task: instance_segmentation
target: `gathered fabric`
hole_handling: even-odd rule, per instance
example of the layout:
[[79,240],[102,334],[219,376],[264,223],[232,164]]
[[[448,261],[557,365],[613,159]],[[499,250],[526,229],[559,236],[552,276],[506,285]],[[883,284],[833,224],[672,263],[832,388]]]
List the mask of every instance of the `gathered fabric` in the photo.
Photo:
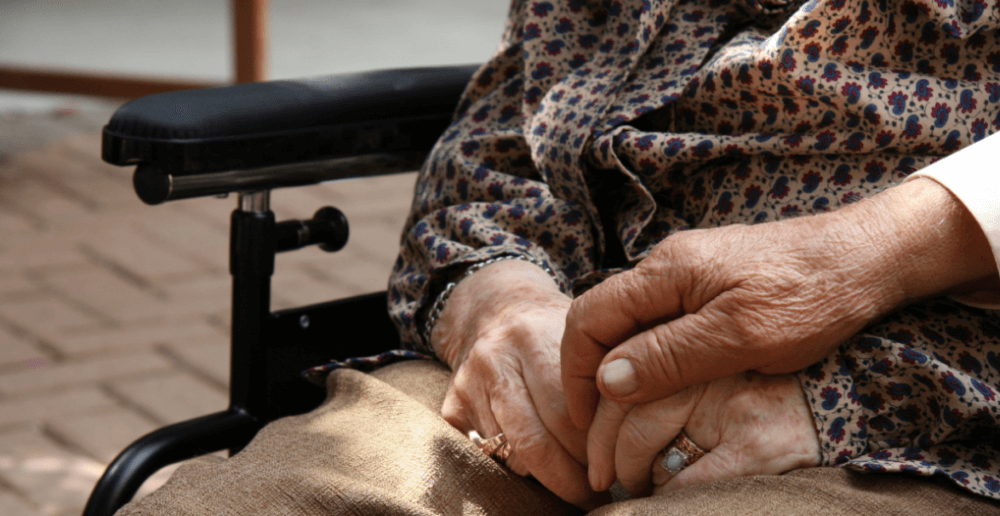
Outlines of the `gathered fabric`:
[[[997,4],[975,0],[514,0],[497,54],[477,72],[464,93],[453,122],[429,156],[419,176],[400,256],[389,284],[389,310],[409,349],[430,352],[421,334],[426,312],[439,290],[467,266],[500,255],[524,255],[549,265],[564,292],[578,295],[601,280],[642,260],[658,242],[683,229],[759,223],[835,210],[898,184],[909,174],[1000,129],[1000,15]],[[822,463],[871,472],[904,472],[943,476],[974,493],[1000,499],[1000,440],[997,393],[1000,388],[1000,325],[995,311],[972,308],[946,300],[929,300],[903,309],[858,334],[835,353],[798,375],[811,406],[822,447]]]

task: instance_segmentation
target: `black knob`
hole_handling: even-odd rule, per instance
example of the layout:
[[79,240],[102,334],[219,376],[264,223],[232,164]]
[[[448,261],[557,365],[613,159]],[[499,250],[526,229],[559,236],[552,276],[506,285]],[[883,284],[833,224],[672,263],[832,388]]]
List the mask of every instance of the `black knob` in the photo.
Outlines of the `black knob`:
[[349,236],[349,227],[347,218],[339,209],[328,206],[320,209],[314,214],[313,219],[307,222],[310,233],[316,236],[310,239],[313,243],[318,243],[320,248],[327,252],[334,252],[343,248],[347,243]]
[[318,245],[323,250],[329,252],[338,251],[346,245],[349,234],[348,222],[345,215],[338,209],[331,207],[324,207],[317,211],[312,219],[306,220],[290,220],[281,222],[275,225],[275,252],[282,252],[295,250],[312,245]]

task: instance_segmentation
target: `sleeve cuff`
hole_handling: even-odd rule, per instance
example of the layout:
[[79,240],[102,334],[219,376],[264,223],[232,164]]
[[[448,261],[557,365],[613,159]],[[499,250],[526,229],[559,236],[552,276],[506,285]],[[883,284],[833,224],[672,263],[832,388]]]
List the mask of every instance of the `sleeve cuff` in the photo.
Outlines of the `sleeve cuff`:
[[[932,179],[948,189],[971,213],[988,239],[1000,275],[1000,172],[992,172],[990,167],[1000,159],[1000,152],[996,149],[1000,144],[999,133],[933,163],[907,177],[903,182],[922,177]],[[1000,291],[981,291],[952,297],[957,301],[970,306],[989,309],[1000,309]]]

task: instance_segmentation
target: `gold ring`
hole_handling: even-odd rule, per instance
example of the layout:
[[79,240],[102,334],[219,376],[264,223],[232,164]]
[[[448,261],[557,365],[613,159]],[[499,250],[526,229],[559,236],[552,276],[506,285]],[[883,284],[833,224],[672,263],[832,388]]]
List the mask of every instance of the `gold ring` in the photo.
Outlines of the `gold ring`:
[[707,452],[692,442],[685,432],[681,430],[680,434],[660,452],[655,459],[661,467],[673,476],[703,457]]
[[477,431],[474,430],[469,432],[469,437],[472,442],[483,451],[483,453],[504,465],[511,453],[512,449],[510,444],[502,433],[490,438],[482,438]]

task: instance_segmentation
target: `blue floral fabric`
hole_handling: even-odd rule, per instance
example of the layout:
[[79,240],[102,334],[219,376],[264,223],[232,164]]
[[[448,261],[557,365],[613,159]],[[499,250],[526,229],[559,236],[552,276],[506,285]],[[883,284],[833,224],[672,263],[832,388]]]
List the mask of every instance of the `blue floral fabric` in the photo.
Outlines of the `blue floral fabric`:
[[[409,348],[431,353],[420,331],[433,296],[465,266],[501,254],[526,254],[550,265],[564,291],[578,294],[608,276],[643,259],[656,243],[683,229],[764,222],[834,210],[895,185],[913,171],[1000,129],[1000,13],[996,4],[970,0],[514,0],[498,52],[472,78],[451,125],[431,153],[419,177],[401,251],[390,282],[390,312]],[[799,375],[814,412],[825,464],[884,471],[944,474],[974,493],[1000,499],[1000,465],[997,393],[1000,389],[1000,327],[996,314],[940,299],[908,307],[860,333],[832,356]]]

